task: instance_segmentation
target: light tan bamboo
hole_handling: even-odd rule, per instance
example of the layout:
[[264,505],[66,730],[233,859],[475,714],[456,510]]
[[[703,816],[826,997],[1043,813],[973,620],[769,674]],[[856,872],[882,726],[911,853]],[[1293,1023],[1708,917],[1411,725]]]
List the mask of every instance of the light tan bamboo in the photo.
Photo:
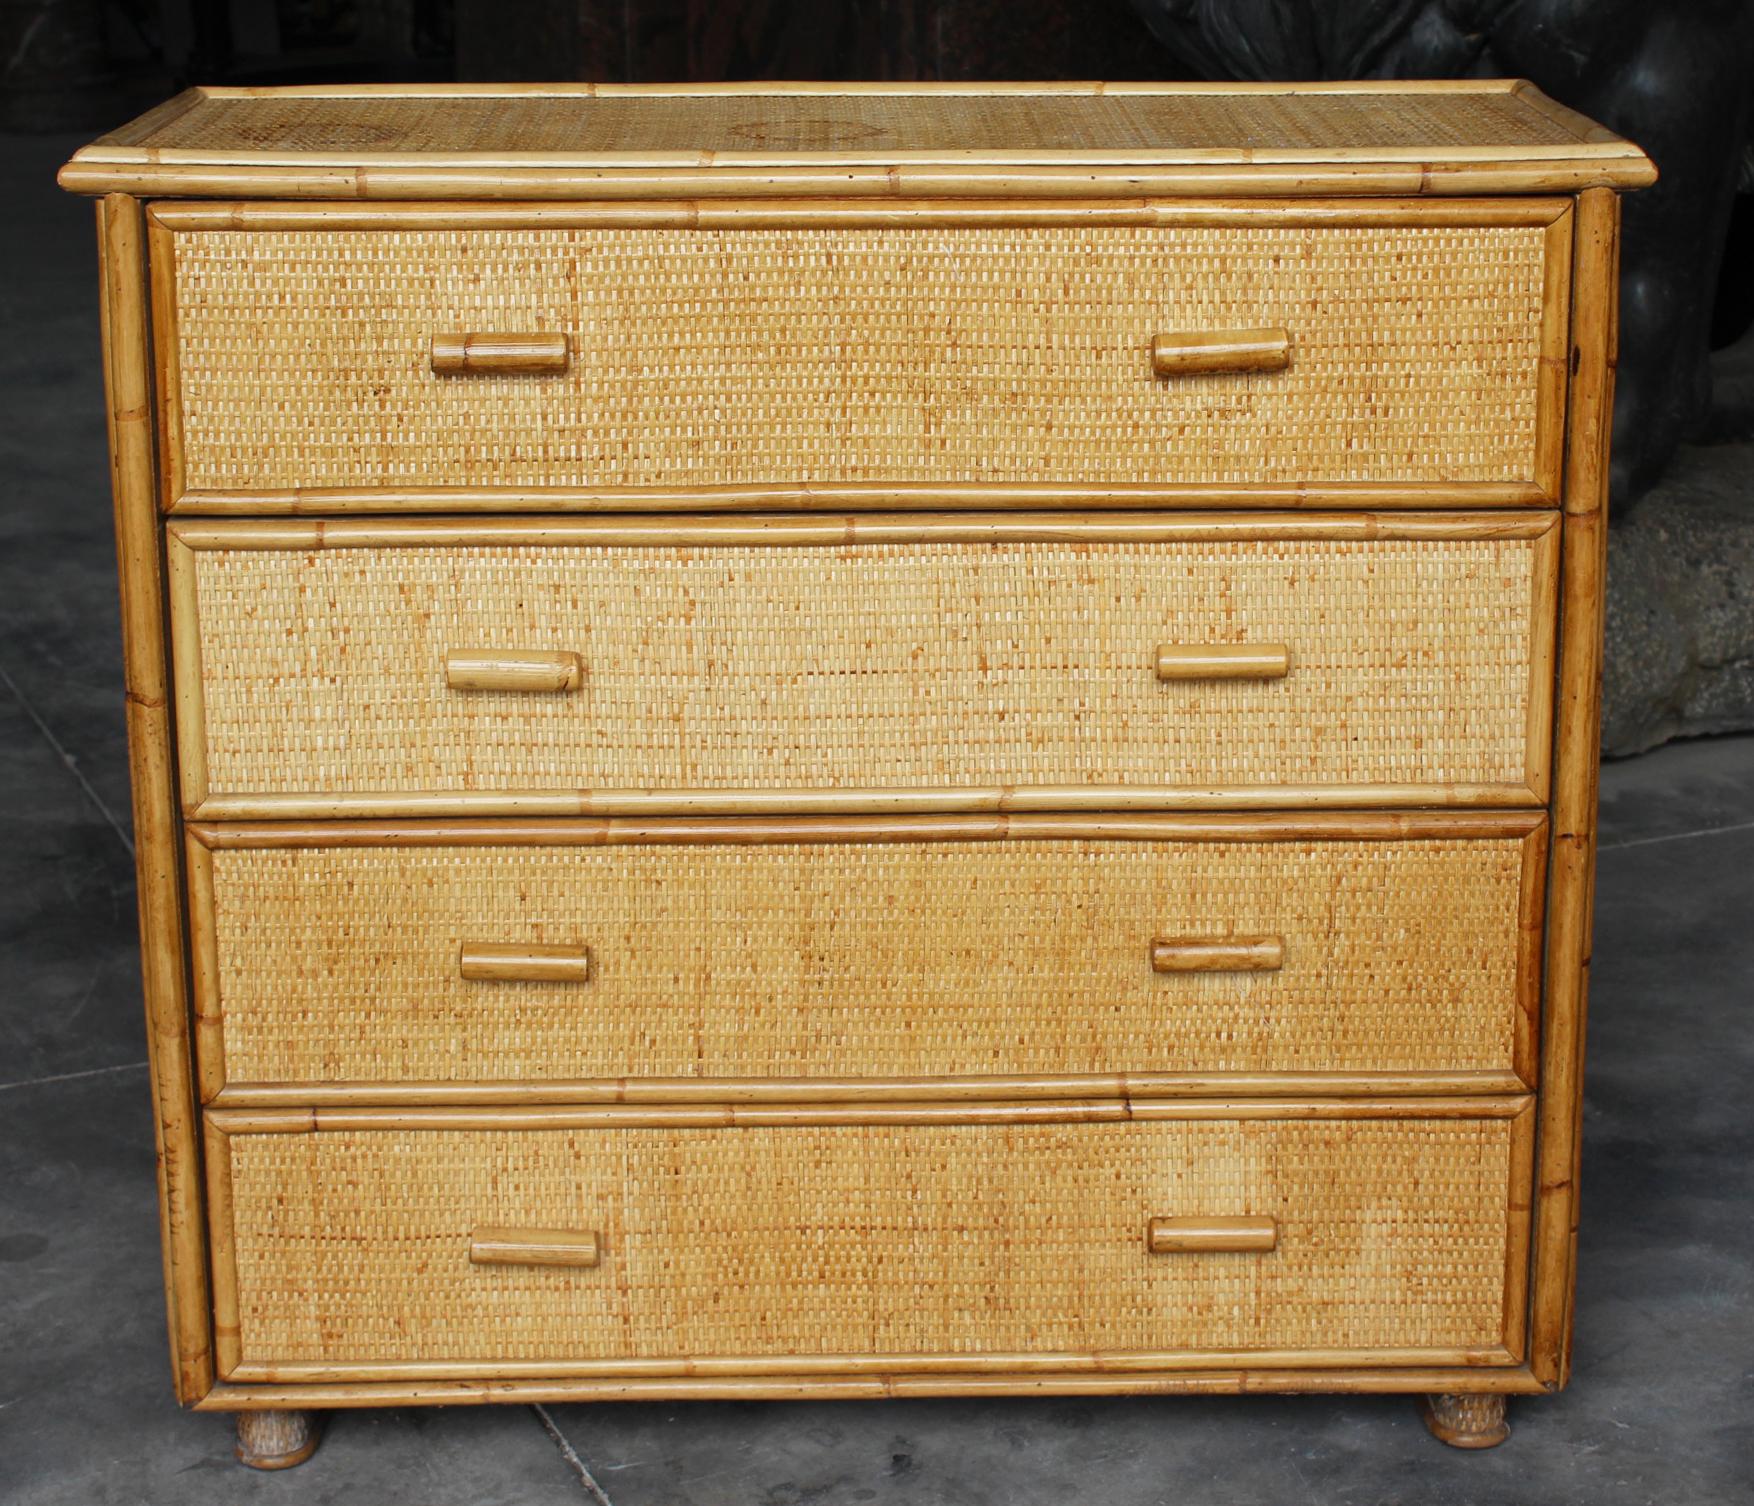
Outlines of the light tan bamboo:
[[1523,843],[1519,896],[1517,957],[1515,994],[1516,1010],[1511,1061],[1513,1069],[1522,1085],[1533,1088],[1537,1085],[1549,850],[1547,822],[1543,819]]
[[1410,811],[1275,812],[1240,815],[1201,813],[1169,815],[1008,815],[749,817],[695,821],[684,818],[576,818],[523,822],[500,820],[412,820],[377,822],[196,824],[187,828],[192,839],[213,848],[391,845],[613,845],[626,843],[825,842],[1071,839],[1209,841],[1395,840],[1516,837],[1544,831],[1546,817],[1537,811]]
[[212,1289],[212,1330],[218,1377],[227,1378],[239,1362],[241,1333],[234,1238],[235,1221],[232,1170],[227,1131],[210,1110],[203,1119]]
[[1290,364],[1290,335],[1284,328],[1259,328],[1239,330],[1167,333],[1157,335],[1152,342],[1153,372],[1163,378],[1212,373],[1270,373],[1285,370]]
[[454,1405],[619,1400],[788,1400],[952,1396],[1336,1393],[1340,1394],[1455,1392],[1538,1394],[1546,1389],[1526,1366],[1489,1366],[1257,1369],[1070,1375],[1019,1373],[966,1376],[900,1374],[815,1376],[572,1380],[423,1380],[388,1382],[343,1382],[217,1386],[197,1403],[197,1410],[234,1411],[261,1408],[393,1407],[414,1404]]
[[[1384,228],[1408,224],[1488,227],[1553,225],[1571,214],[1569,196],[1456,199],[1387,198],[1332,200],[1232,198],[1014,200],[946,201],[939,198],[885,200],[831,198],[545,202],[459,202],[364,205],[355,199],[311,203],[248,199],[216,202],[174,201],[152,205],[150,221],[176,231],[333,229],[337,230],[591,228],[763,229],[810,226],[850,228],[941,228],[1072,224],[1201,227],[1237,225]],[[1552,286],[1562,295],[1562,279]]]
[[579,1268],[594,1268],[600,1263],[599,1238],[595,1232],[557,1229],[482,1227],[472,1231],[468,1249],[469,1262],[479,1265],[519,1265]]
[[240,1365],[231,1379],[241,1384],[436,1383],[466,1379],[479,1382],[610,1379],[637,1380],[722,1378],[734,1383],[765,1377],[797,1379],[878,1375],[937,1376],[1032,1375],[1045,1378],[1175,1371],[1196,1374],[1251,1366],[1350,1371],[1360,1367],[1462,1367],[1491,1376],[1493,1368],[1515,1363],[1502,1348],[1486,1347],[1455,1349],[1379,1349],[1048,1351],[1013,1353],[740,1355],[529,1362],[479,1362],[415,1361],[372,1364],[252,1362]]
[[424,518],[174,520],[169,535],[191,550],[269,549],[281,550],[468,545],[592,544],[605,546],[752,545],[772,546],[974,542],[1151,542],[1304,539],[1338,540],[1535,539],[1557,534],[1558,514],[1547,512],[1460,511],[1423,513],[1298,513],[1268,517],[1247,513],[1126,514],[1113,516],[1031,511],[978,517],[960,513],[882,513],[811,516],[755,514],[741,516]]
[[464,942],[459,949],[459,971],[462,978],[474,981],[585,982],[590,978],[591,964],[589,948],[581,945],[544,944],[496,944]]
[[560,692],[576,690],[582,679],[582,661],[577,653],[569,651],[534,651],[488,650],[484,651],[452,651],[445,654],[445,681],[449,689],[467,691]]
[[230,1109],[209,1109],[206,1123],[217,1134],[306,1134],[329,1130],[487,1129],[514,1130],[657,1127],[664,1128],[860,1124],[973,1124],[1062,1123],[1218,1119],[1400,1119],[1513,1118],[1529,1105],[1528,1095],[1381,1099],[1313,1098],[1264,1100],[1247,1097],[1123,1101],[1108,1099],[948,1103],[936,1102],[832,1104],[803,1103],[745,1104],[720,1102],[673,1105],[572,1105]]
[[1155,653],[1157,679],[1165,681],[1200,680],[1266,680],[1284,678],[1290,670],[1290,649],[1286,644],[1210,644],[1194,645],[1160,644]]
[[1537,542],[1531,575],[1530,640],[1530,694],[1528,698],[1524,763],[1525,780],[1540,800],[1546,801],[1550,786],[1554,697],[1552,691],[1558,643],[1558,603],[1562,530],[1554,527]]
[[807,513],[865,507],[919,510],[1064,507],[1116,510],[1243,508],[1282,510],[1351,508],[1409,510],[1548,506],[1554,498],[1534,482],[1390,483],[1034,483],[865,483],[856,482],[672,488],[630,487],[499,487],[276,488],[257,490],[182,490],[170,510],[186,516],[273,515],[308,516],[355,513],[549,513],[575,511],[648,512],[760,512],[776,508]]
[[447,333],[433,333],[430,342],[430,369],[436,374],[544,374],[565,372],[570,361],[567,335],[553,332],[527,333]]
[[1278,1224],[1272,1217],[1234,1216],[1180,1216],[1152,1218],[1149,1222],[1146,1238],[1147,1249],[1153,1254],[1192,1253],[1251,1253],[1273,1251],[1278,1244]]
[[1268,811],[1316,808],[1339,810],[1428,806],[1516,809],[1538,807],[1540,797],[1525,784],[1460,782],[1451,784],[1178,786],[1110,785],[969,786],[940,789],[836,789],[767,791],[710,789],[646,790],[544,790],[513,792],[461,791],[443,793],[362,791],[343,795],[242,793],[210,796],[189,805],[188,816],[202,823],[419,818],[423,816],[497,818],[607,816],[834,815],[982,812]]
[[1284,943],[1280,936],[1158,939],[1152,943],[1150,954],[1153,971],[1164,974],[1248,971],[1279,971],[1284,965]]
[[194,1067],[189,1043],[175,764],[171,728],[155,484],[152,379],[147,304],[145,225],[139,203],[113,195],[98,207],[106,391],[119,573],[143,979],[159,1180],[161,1229],[167,1313],[176,1395],[190,1403],[206,1392],[213,1378]]
[[1535,1151],[1537,1111],[1533,1101],[1513,1121],[1511,1135],[1511,1163],[1507,1197],[1504,1348],[1518,1362],[1526,1360],[1534,1189]]
[[1532,1371],[1548,1384],[1563,1385],[1569,1373],[1577,1225],[1582,1063],[1591,942],[1606,538],[1607,445],[1611,420],[1616,337],[1618,199],[1608,191],[1588,191],[1579,197],[1575,242],[1570,433],[1566,464],[1556,721],[1559,730],[1552,795],[1552,841],[1543,1035],[1530,1353]]
[[1537,379],[1537,406],[1535,480],[1546,498],[1556,500],[1561,493],[1565,439],[1573,214],[1568,202],[1566,211],[1548,224],[1544,240],[1544,284]]
[[183,494],[185,483],[179,336],[176,299],[174,239],[168,228],[147,212],[148,262],[153,352],[157,382],[158,494],[161,507],[169,511]]
[[184,856],[188,893],[187,915],[194,1040],[200,1102],[210,1103],[225,1087],[224,1027],[213,879],[212,849],[185,836]]
[[1573,193],[1595,187],[1633,189],[1655,182],[1656,170],[1642,154],[1586,152],[1555,160],[1509,156],[1489,164],[1338,159],[1332,162],[1214,161],[1158,166],[891,166],[823,165],[754,167],[386,166],[118,163],[101,160],[87,151],[62,167],[57,180],[69,192],[164,197],[508,201],[829,196],[1092,199],[1217,195],[1238,197],[1476,195]]
[[978,1102],[995,1100],[1116,1099],[1124,1103],[1153,1098],[1366,1098],[1516,1095],[1528,1086],[1511,1072],[1142,1073],[1028,1077],[1007,1075],[933,1077],[691,1078],[659,1077],[526,1081],[420,1082],[228,1083],[213,1100],[214,1108],[462,1107],[591,1104]]
[[181,796],[184,810],[198,805],[206,796],[209,784],[207,767],[198,579],[193,554],[173,533],[165,538],[166,593],[170,628],[170,650],[174,672],[174,699]]

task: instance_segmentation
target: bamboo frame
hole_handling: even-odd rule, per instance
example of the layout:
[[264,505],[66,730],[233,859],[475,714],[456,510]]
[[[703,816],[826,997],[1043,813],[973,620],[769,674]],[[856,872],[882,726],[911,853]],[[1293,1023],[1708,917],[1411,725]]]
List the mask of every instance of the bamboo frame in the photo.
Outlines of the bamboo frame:
[[224,1380],[241,1385],[314,1385],[391,1383],[608,1381],[636,1383],[644,1380],[687,1379],[706,1385],[734,1386],[760,1378],[783,1382],[875,1375],[971,1378],[997,1374],[1038,1376],[1042,1388],[1058,1392],[1060,1379],[1099,1375],[1122,1378],[1132,1374],[1178,1371],[1194,1375],[1255,1365],[1314,1373],[1370,1366],[1389,1372],[1406,1367],[1456,1366],[1477,1374],[1518,1363],[1502,1346],[1459,1349],[1387,1349],[1059,1351],[991,1354],[871,1354],[714,1356],[567,1362],[407,1362],[376,1364],[237,1363]]
[[786,96],[806,98],[992,96],[1058,98],[1353,94],[1374,96],[1491,95],[1515,101],[1548,125],[1558,124],[1576,139],[1545,144],[1411,147],[839,150],[799,151],[502,151],[474,152],[204,150],[141,144],[188,112],[253,98],[380,100],[433,97],[435,90],[421,86],[316,86],[278,90],[202,89],[82,150],[61,172],[68,189],[176,195],[246,192],[260,196],[309,195],[494,198],[526,192],[576,198],[593,192],[655,197],[691,192],[936,193],[942,195],[1035,192],[1112,195],[1118,185],[1146,185],[1158,192],[1199,192],[1217,185],[1239,193],[1334,192],[1464,193],[1642,186],[1655,172],[1639,149],[1550,102],[1522,80],[1445,82],[1236,85],[1140,84],[823,84],[451,86],[451,97],[585,99]]
[[208,1281],[183,929],[176,781],[156,499],[150,329],[147,311],[147,243],[141,206],[132,199],[112,195],[97,206],[105,376],[119,571],[143,977],[153,1100],[166,1306],[176,1395],[186,1403],[202,1395],[213,1382],[208,1327]]
[[1618,199],[1611,193],[1593,190],[1579,197],[1575,246],[1571,381],[1560,590],[1561,635],[1556,690],[1558,737],[1555,748],[1540,1102],[1540,1128],[1530,1326],[1530,1362],[1533,1373],[1551,1387],[1564,1386],[1569,1374],[1574,1300],[1584,1036],[1592,929],[1606,542],[1607,459],[1617,338]]
[[225,1412],[283,1408],[346,1408],[621,1401],[870,1399],[952,1396],[1110,1396],[1133,1395],[1449,1393],[1537,1394],[1547,1389],[1527,1367],[1422,1366],[1405,1368],[1286,1369],[1256,1368],[1197,1371],[1039,1375],[1015,1372],[968,1376],[917,1375],[892,1372],[863,1376],[494,1381],[430,1380],[272,1384],[217,1384],[196,1404],[197,1410]]
[[205,1119],[209,1134],[308,1134],[331,1130],[487,1129],[494,1130],[775,1127],[780,1125],[1106,1123],[1153,1120],[1330,1119],[1351,1120],[1517,1118],[1532,1101],[1526,1093],[1464,1096],[1439,1096],[1373,1099],[1314,1097],[1261,1101],[1241,1096],[1135,1101],[1092,1099],[945,1102],[791,1103],[740,1103],[568,1105],[545,1103],[511,1106],[388,1106],[345,1108],[209,1109]]
[[[1221,507],[1368,507],[1402,509],[1552,506],[1557,499],[1564,426],[1563,403],[1572,209],[1566,197],[1446,201],[1132,201],[1116,203],[948,203],[936,199],[872,208],[855,200],[657,204],[389,205],[363,211],[355,204],[286,205],[169,203],[152,206],[154,320],[160,339],[161,436],[165,455],[164,506],[174,514],[339,514],[392,511],[634,511],[1064,506],[1086,508]],[[332,229],[657,227],[721,229],[814,226],[916,228],[1068,224],[1189,227],[1236,224],[1298,227],[1495,226],[1543,228],[1545,284],[1535,383],[1535,427],[1531,477],[1461,482],[1153,483],[794,483],[719,486],[315,487],[188,491],[183,461],[175,279],[175,235],[193,231]]]
[[606,1080],[428,1082],[226,1083],[208,1102],[214,1109],[277,1108],[319,1109],[445,1107],[787,1103],[831,1104],[1019,1102],[1106,1099],[1130,1106],[1149,1099],[1233,1097],[1254,1099],[1496,1097],[1526,1093],[1529,1084],[1513,1072],[1466,1071],[1462,1072],[1169,1073],[1090,1074],[1052,1077],[1015,1076],[742,1078],[629,1077]]
[[1414,811],[1148,815],[950,815],[927,817],[854,816],[686,819],[580,818],[522,823],[497,820],[406,820],[390,822],[192,824],[186,829],[191,842],[211,849],[380,845],[614,845],[624,843],[967,841],[1037,840],[1047,838],[1159,841],[1296,841],[1324,839],[1377,840],[1520,837],[1543,832],[1545,815],[1538,811]]
[[1214,542],[1236,540],[1292,540],[1545,539],[1557,545],[1557,513],[1471,511],[1436,513],[1298,513],[1276,518],[1246,513],[1180,513],[1095,516],[1075,512],[850,514],[835,516],[805,515],[579,517],[293,519],[174,520],[167,528],[173,546],[188,550],[294,550],[471,545],[584,545],[640,547],[755,545],[772,547],[910,543],[1149,542]]

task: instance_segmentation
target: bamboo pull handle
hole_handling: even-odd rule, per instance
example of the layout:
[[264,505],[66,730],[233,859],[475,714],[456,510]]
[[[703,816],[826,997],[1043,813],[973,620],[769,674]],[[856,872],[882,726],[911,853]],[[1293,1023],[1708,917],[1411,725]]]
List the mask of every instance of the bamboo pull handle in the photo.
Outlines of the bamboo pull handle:
[[473,981],[588,982],[591,972],[590,949],[580,945],[499,945],[464,942],[459,949],[459,968],[462,979]]
[[600,1259],[599,1235],[593,1231],[490,1227],[474,1229],[469,1242],[469,1262],[479,1265],[530,1265],[568,1267],[597,1267]]
[[1257,937],[1197,938],[1158,938],[1151,945],[1151,966],[1156,973],[1213,972],[1263,972],[1281,970],[1284,960],[1284,945],[1281,937],[1274,935]]
[[569,351],[567,336],[561,333],[487,333],[433,333],[430,344],[431,371],[440,375],[564,373],[568,369]]
[[1276,1220],[1270,1217],[1194,1217],[1151,1218],[1147,1232],[1147,1249],[1154,1254],[1183,1253],[1238,1253],[1271,1251],[1276,1248],[1278,1231]]
[[1161,681],[1199,680],[1267,680],[1287,677],[1290,666],[1290,652],[1287,644],[1197,645],[1159,644],[1156,650],[1156,676]]
[[1245,372],[1275,372],[1287,369],[1290,359],[1290,338],[1287,330],[1278,326],[1237,330],[1178,332],[1157,335],[1151,344],[1154,374],[1165,377]]
[[572,652],[504,651],[447,652],[445,659],[446,684],[453,690],[561,692],[575,690],[581,682],[583,669],[580,656]]

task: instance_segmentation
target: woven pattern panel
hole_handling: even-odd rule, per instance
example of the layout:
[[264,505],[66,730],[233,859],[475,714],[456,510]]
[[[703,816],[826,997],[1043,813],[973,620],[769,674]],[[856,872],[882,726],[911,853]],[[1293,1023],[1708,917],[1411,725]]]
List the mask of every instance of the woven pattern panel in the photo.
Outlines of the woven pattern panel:
[[[1512,1043],[1521,841],[1172,843],[1037,840],[756,846],[356,848],[219,850],[212,857],[227,1073],[232,1081],[1046,1074],[1168,1071],[1507,1070]],[[462,981],[457,953],[464,942],[588,944],[593,977],[583,985]],[[1287,959],[1280,973],[1154,975],[1147,952],[1154,936],[1282,935]]]
[[[617,546],[367,547],[327,551],[199,551],[196,558],[210,787],[214,792],[298,792],[1157,784],[1520,782],[1523,776],[1535,546],[1532,540],[1266,541],[1188,544],[895,544],[835,547],[630,548]],[[571,694],[463,693],[445,688],[447,650],[571,650],[583,655],[584,685]],[[1152,655],[1159,643],[1288,642],[1294,666],[1286,679],[1261,683],[1158,683]]]
[[[1526,481],[1533,477],[1544,232],[1539,227],[1090,228],[677,230],[621,229],[186,232],[177,236],[176,288],[186,484],[193,489],[401,484],[733,485],[784,482],[1372,482]],[[1266,326],[1288,328],[1294,355],[1285,373],[1158,379],[1149,348],[1157,333]],[[453,331],[564,331],[574,348],[566,376],[435,377],[428,362],[432,334]]]
[[233,98],[209,100],[143,139],[142,146],[216,152],[263,150],[351,154],[377,152],[537,152],[1030,151],[1220,148],[1422,147],[1567,145],[1578,139],[1569,129],[1509,95],[1482,93],[1475,95],[1223,95],[1103,96],[859,95],[546,98],[412,97],[375,99]]
[[[1454,1347],[1496,1344],[1501,1332],[1510,1167],[1509,1120],[1177,1122],[1051,1126],[871,1126],[708,1129],[331,1131],[237,1137],[231,1144],[242,1356],[247,1361],[521,1360],[774,1354],[1125,1350],[1171,1347]],[[468,1235],[484,1224],[597,1230],[603,1263],[591,1271],[470,1266]],[[1270,1214],[1282,1224],[1273,1253],[1152,1257],[1143,1247],[1147,1218],[1185,1214]]]

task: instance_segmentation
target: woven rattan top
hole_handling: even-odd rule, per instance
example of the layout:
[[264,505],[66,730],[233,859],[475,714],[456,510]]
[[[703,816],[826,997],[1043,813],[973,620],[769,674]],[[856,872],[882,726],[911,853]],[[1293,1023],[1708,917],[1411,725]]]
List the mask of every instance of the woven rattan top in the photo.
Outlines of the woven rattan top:
[[1519,81],[1269,85],[1134,84],[942,85],[801,84],[652,86],[376,86],[192,90],[77,153],[61,180],[76,191],[316,197],[687,195],[693,193],[974,193],[1025,197],[1153,192],[1294,193],[1563,191],[1590,185],[1637,186],[1654,175],[1641,151]]

